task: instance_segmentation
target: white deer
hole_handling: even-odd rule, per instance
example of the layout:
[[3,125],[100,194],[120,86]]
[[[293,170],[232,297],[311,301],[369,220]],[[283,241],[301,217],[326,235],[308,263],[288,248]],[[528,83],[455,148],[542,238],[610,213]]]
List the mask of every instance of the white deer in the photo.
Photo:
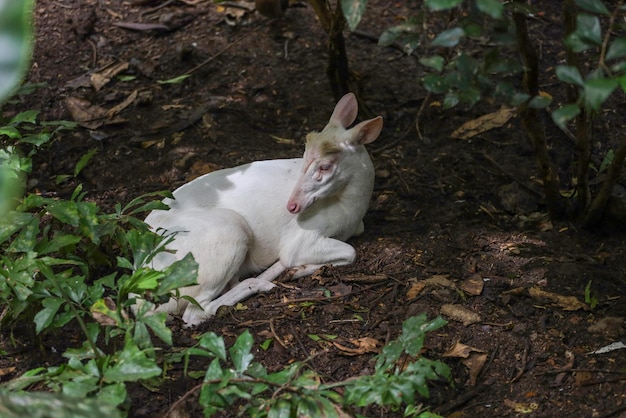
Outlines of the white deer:
[[[171,209],[152,211],[145,220],[154,230],[167,234],[176,233],[168,248],[176,252],[160,252],[153,260],[154,269],[162,269],[191,252],[199,265],[198,284],[181,289],[181,294],[193,297],[203,310],[183,299],[172,299],[158,309],[172,314],[180,314],[187,325],[197,324],[214,315],[220,306],[230,306],[258,292],[267,291],[276,286],[271,282],[287,269],[296,277],[307,276],[323,265],[344,265],[352,263],[357,255],[354,248],[343,241],[364,231],[363,218],[368,208],[374,184],[374,167],[364,145],[373,142],[380,134],[383,124],[380,116],[348,128],[356,120],[358,108],[355,96],[349,93],[338,102],[326,127],[320,132],[308,133],[303,158],[258,161],[232,168],[212,172],[183,185],[173,193],[175,199],[163,200]],[[261,271],[257,277],[246,278]]]

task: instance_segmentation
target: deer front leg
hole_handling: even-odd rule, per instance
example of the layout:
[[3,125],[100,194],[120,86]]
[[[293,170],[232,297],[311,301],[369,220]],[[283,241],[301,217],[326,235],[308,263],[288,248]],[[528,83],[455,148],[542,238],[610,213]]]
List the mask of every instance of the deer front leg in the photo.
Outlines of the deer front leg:
[[289,268],[295,278],[303,277],[311,274],[321,267],[328,264],[336,266],[341,265],[345,265],[353,263],[356,257],[356,252],[352,246],[337,239],[321,237],[315,237],[313,240],[305,241],[290,247],[281,253],[281,262]]
[[348,244],[335,239],[318,237],[309,243],[301,242],[283,250],[280,259],[257,277],[246,279],[238,283],[224,294],[209,303],[205,308],[207,318],[213,316],[221,306],[233,306],[237,303],[255,294],[268,291],[276,286],[271,282],[288,269],[292,272],[295,278],[306,276],[311,274],[321,267],[328,264],[337,265],[344,265],[352,263],[356,257],[355,249]]
[[233,306],[237,303],[259,292],[267,292],[276,286],[271,282],[276,279],[286,269],[279,260],[258,276],[253,278],[246,279],[238,283],[224,294],[209,303],[205,308],[205,312],[208,317],[213,316],[221,306]]

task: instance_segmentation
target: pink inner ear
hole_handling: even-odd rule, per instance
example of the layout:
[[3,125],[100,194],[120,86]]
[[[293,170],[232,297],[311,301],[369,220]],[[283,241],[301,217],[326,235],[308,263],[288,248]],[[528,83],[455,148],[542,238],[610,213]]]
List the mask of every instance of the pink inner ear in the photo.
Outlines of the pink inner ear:
[[349,92],[348,94],[344,95],[336,105],[330,120],[333,121],[339,122],[342,127],[346,128],[353,123],[357,116],[358,112],[358,103],[354,94]]
[[381,116],[360,123],[351,129],[355,132],[352,141],[354,146],[360,144],[362,145],[370,143],[377,139],[381,132],[383,125],[383,120]]

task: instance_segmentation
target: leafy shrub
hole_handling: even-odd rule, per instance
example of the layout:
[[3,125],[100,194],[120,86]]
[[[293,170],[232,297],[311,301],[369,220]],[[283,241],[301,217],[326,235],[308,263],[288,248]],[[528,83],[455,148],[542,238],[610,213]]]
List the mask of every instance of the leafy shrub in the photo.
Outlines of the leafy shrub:
[[[539,90],[540,68],[552,66],[556,63],[541,66],[536,39],[528,32],[527,19],[541,13],[541,5],[531,6],[521,1],[503,2],[496,0],[426,0],[420,12],[400,24],[386,30],[378,40],[381,45],[400,43],[409,54],[420,48],[420,61],[427,73],[421,80],[430,97],[442,97],[442,107],[446,109],[461,105],[471,107],[486,97],[499,104],[515,107],[534,152],[549,214],[554,219],[568,219],[586,227],[597,225],[614,201],[616,221],[622,223],[626,217],[619,198],[613,199],[614,189],[620,175],[626,154],[626,142],[620,141],[615,149],[593,137],[592,121],[601,118],[610,97],[626,90],[626,38],[622,21],[626,8],[622,2],[611,4],[612,11],[602,0],[566,0],[562,2],[562,32],[566,34],[561,45],[565,53],[565,63],[553,66],[558,83],[553,83],[553,92]],[[549,153],[550,146],[546,137],[547,121],[552,121],[571,141],[571,153],[577,156],[570,166],[557,167]],[[351,9],[361,12],[367,0],[358,0]],[[567,95],[557,102],[553,97],[561,97]],[[436,36],[430,40],[432,31]]]
[[[450,379],[450,371],[444,363],[427,359],[421,355],[424,340],[428,332],[441,328],[447,323],[440,317],[428,322],[425,313],[405,320],[400,337],[386,345],[377,357],[374,374],[361,376],[334,383],[323,383],[321,377],[307,367],[307,362],[296,362],[275,373],[269,373],[260,363],[255,362],[252,354],[253,338],[247,330],[237,338],[236,342],[227,350],[222,338],[213,333],[207,333],[201,336],[197,345],[186,350],[182,355],[187,358],[193,355],[214,358],[203,376],[203,384],[197,387],[200,402],[206,417],[223,410],[231,411],[237,405],[240,414],[253,417],[304,416],[338,417],[348,409],[365,407],[374,404],[396,410],[405,404],[405,416],[437,417],[415,405],[417,392],[424,400],[429,394],[428,385],[431,380]],[[343,388],[342,394],[336,388]]]
[[[154,303],[146,302],[138,309],[133,319],[127,312],[134,299],[129,295],[150,293],[150,298],[157,302],[166,301],[177,288],[195,283],[198,266],[190,255],[162,271],[155,271],[147,267],[156,253],[162,251],[169,238],[152,233],[145,223],[133,216],[149,210],[165,207],[161,202],[147,199],[156,196],[161,197],[167,193],[156,193],[135,199],[125,206],[117,205],[113,214],[102,214],[97,204],[85,200],[85,194],[79,184],[68,200],[46,197],[31,193],[9,205],[11,209],[0,220],[0,305],[3,309],[2,321],[5,325],[32,322],[36,335],[64,327],[75,321],[83,332],[84,342],[79,348],[70,348],[62,354],[69,362],[60,366],[33,369],[9,384],[10,390],[20,390],[42,381],[51,389],[72,397],[92,395],[112,405],[122,405],[127,400],[125,382],[149,379],[160,375],[162,371],[157,362],[149,330],[166,344],[172,345],[170,329],[165,325],[166,313],[151,314]],[[58,129],[72,127],[69,123],[36,124],[36,112],[26,112],[16,116],[0,129],[0,139],[7,145],[0,151],[0,165],[8,176],[17,182],[30,172],[32,155],[52,139]],[[74,175],[78,174],[91,157],[91,152],[78,163]],[[111,341],[122,340],[123,349],[112,350]],[[39,129],[38,133],[22,134],[23,130]]]

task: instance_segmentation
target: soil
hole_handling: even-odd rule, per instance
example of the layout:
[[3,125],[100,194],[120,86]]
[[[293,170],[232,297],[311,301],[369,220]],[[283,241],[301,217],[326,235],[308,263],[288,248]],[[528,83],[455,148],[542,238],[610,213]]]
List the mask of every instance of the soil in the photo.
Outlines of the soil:
[[[626,291],[625,234],[617,230],[583,231],[568,223],[552,222],[546,217],[531,149],[515,117],[503,126],[462,141],[450,136],[461,124],[498,109],[487,101],[471,109],[440,110],[434,98],[420,111],[426,96],[418,81],[423,71],[416,58],[391,47],[382,47],[363,36],[345,35],[351,68],[358,80],[359,95],[371,115],[382,115],[386,123],[381,137],[368,147],[376,168],[376,183],[364,234],[350,241],[358,251],[358,262],[346,267],[325,268],[309,278],[296,281],[283,278],[273,291],[250,298],[241,307],[222,310],[217,317],[191,330],[175,326],[175,345],[189,347],[200,332],[212,330],[230,342],[247,328],[258,343],[275,338],[268,350],[255,349],[255,358],[273,371],[316,354],[309,366],[328,382],[373,372],[373,352],[354,355],[359,337],[376,339],[378,348],[399,335],[404,319],[425,312],[431,318],[442,314],[450,323],[427,338],[424,356],[445,362],[452,370],[454,386],[435,381],[425,405],[444,416],[626,417],[626,350],[589,354],[613,342],[625,342]],[[35,55],[28,82],[47,84],[4,113],[40,108],[40,120],[94,118],[75,131],[64,132],[36,162],[29,190],[51,196],[68,197],[76,183],[55,184],[57,174],[71,174],[79,158],[95,147],[98,153],[78,177],[89,197],[108,210],[146,192],[172,190],[204,172],[257,160],[300,156],[305,133],[323,128],[335,104],[325,72],[325,35],[308,3],[293,4],[282,18],[271,21],[260,14],[221,6],[208,1],[85,1],[42,0],[37,2]],[[178,371],[154,393],[141,386],[131,388],[131,417],[157,417],[198,383]],[[371,0],[359,28],[375,35],[419,11],[419,2]],[[558,1],[533,22],[533,34],[546,34],[541,51],[548,57],[544,83],[550,84],[550,69],[559,60]],[[18,370],[0,379],[7,380],[36,365],[59,362],[58,351],[73,339],[53,334],[44,343],[45,352],[33,348],[11,357]],[[556,129],[549,133],[554,158],[561,163],[572,159],[570,141]],[[626,123],[625,113],[613,112],[608,125],[596,126],[601,136],[613,142]],[[170,29],[125,27],[119,22],[165,24]],[[396,412],[375,409],[360,411],[367,416],[402,416]],[[599,302],[592,310],[585,302],[585,287],[591,282],[590,292]],[[334,344],[314,341],[309,334],[338,336]],[[201,416],[191,398],[184,406],[190,416]],[[191,77],[177,83],[158,83],[192,71]],[[458,343],[471,347],[468,359],[458,356]],[[420,136],[414,122],[419,111]]]

